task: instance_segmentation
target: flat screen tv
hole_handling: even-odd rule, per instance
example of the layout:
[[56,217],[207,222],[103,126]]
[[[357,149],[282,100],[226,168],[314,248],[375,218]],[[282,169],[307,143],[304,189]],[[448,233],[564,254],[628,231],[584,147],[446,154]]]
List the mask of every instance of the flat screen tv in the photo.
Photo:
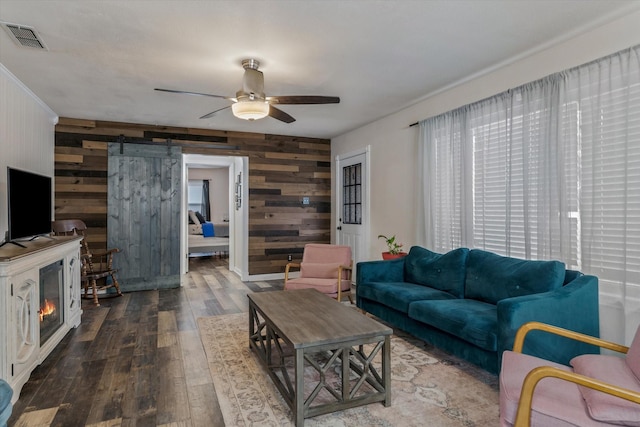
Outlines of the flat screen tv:
[[52,192],[52,178],[27,171],[7,167],[7,180],[8,218],[8,231],[6,242],[24,238],[28,238],[51,233]]

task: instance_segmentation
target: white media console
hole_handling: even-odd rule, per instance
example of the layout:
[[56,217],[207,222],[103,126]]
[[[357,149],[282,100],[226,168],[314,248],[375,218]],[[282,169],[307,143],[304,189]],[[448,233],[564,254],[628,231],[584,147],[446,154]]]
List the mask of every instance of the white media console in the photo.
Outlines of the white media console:
[[33,241],[21,242],[26,249],[10,243],[0,247],[0,378],[8,382],[14,391],[13,402],[17,400],[23,386],[28,380],[31,373],[44,360],[71,329],[77,327],[81,321],[81,280],[80,243],[81,237],[40,237]]

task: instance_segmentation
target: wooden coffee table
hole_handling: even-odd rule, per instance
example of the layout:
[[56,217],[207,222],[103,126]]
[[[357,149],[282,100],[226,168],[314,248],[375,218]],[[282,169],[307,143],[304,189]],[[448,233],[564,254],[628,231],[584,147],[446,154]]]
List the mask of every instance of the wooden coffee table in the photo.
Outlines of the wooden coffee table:
[[[296,426],[303,426],[305,418],[376,402],[384,402],[385,406],[391,406],[390,340],[392,329],[313,289],[277,291],[249,294],[249,337],[250,347],[257,355],[267,369],[271,378],[292,410]],[[317,371],[318,382],[313,389],[305,393],[304,369]],[[333,371],[338,371],[339,381],[329,380]],[[318,395],[331,396],[328,402],[319,402]],[[289,374],[293,365],[293,375]],[[382,358],[375,358],[379,353]]]

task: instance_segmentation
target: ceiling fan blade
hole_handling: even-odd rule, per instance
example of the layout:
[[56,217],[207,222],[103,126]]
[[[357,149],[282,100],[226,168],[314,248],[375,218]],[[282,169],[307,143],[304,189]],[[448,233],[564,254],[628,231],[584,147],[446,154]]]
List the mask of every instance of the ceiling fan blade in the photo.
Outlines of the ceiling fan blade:
[[230,108],[230,106],[226,106],[226,107],[221,108],[207,114],[200,117],[200,119],[205,119],[209,118],[213,116],[217,113],[228,108]]
[[269,109],[269,116],[276,119],[286,123],[291,123],[295,121],[295,118],[294,118],[288,114],[270,104]]
[[191,95],[200,96],[212,97],[216,98],[229,99],[228,97],[219,95],[201,93],[197,92],[184,91],[180,90],[165,89],[161,88],[156,88],[153,90],[172,93],[174,93]]
[[275,103],[280,104],[332,104],[340,102],[340,98],[331,96],[275,96],[273,97],[269,97],[268,100]]

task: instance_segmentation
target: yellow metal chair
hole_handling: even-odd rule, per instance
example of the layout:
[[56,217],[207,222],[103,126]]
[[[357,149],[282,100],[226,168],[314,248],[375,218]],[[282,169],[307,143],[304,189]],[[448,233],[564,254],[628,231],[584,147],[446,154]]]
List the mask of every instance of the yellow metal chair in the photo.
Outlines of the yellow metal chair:
[[[517,331],[513,351],[504,351],[500,376],[500,426],[550,426],[640,425],[640,327],[630,347],[538,322],[528,322]],[[591,344],[626,355],[622,358],[614,355],[591,354],[578,356],[571,360],[571,367],[562,365],[521,353],[527,332],[538,330]]]

